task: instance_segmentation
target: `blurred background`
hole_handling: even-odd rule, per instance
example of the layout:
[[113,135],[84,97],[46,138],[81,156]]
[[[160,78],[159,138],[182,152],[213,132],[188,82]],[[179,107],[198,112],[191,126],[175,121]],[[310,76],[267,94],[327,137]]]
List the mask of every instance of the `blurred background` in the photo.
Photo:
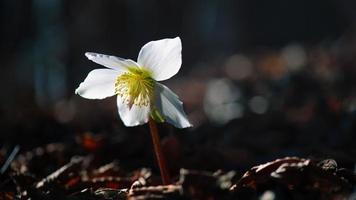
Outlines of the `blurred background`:
[[146,166],[155,166],[147,127],[125,128],[118,116],[115,97],[99,101],[83,99],[73,92],[91,70],[100,66],[86,59],[84,53],[89,51],[118,56],[135,60],[141,47],[148,41],[177,36],[181,37],[183,46],[183,63],[180,73],[164,83],[179,95],[194,127],[186,130],[179,130],[165,124],[159,126],[168,160],[173,170],[183,167],[212,170],[221,169],[246,169],[255,164],[284,156],[300,156],[320,159],[333,158],[346,167],[353,168],[356,161],[356,55],[356,2],[349,0],[291,0],[287,1],[279,0],[262,1],[252,0],[191,0],[187,1],[135,0],[76,1],[64,0],[2,0],[0,4],[0,82],[1,86],[0,113],[0,147],[4,155],[17,144],[24,151],[50,143],[62,143],[85,147],[83,153],[107,152],[108,160],[114,158],[131,167]]

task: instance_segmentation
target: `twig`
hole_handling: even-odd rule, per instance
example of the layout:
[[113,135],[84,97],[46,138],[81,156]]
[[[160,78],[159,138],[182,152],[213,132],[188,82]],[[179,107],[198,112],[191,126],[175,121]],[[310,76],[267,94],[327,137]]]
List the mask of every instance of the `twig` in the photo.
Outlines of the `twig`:
[[4,174],[6,170],[7,170],[9,166],[16,156],[20,149],[19,145],[16,145],[6,161],[2,167],[0,171],[1,174]]

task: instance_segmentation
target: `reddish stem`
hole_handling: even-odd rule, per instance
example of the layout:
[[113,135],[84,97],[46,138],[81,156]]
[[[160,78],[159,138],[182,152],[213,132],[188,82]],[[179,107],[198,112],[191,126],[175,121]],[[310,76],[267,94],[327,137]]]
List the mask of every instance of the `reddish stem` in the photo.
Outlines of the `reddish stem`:
[[162,181],[163,184],[166,185],[170,184],[170,178],[168,170],[164,156],[162,150],[160,140],[156,123],[151,117],[149,120],[149,124],[152,140],[154,148],[155,154],[160,170]]

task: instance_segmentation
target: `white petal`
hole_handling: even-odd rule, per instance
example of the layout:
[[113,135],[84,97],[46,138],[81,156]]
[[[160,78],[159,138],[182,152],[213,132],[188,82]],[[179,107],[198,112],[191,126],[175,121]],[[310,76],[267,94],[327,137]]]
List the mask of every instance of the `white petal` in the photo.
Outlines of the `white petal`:
[[117,102],[118,110],[120,117],[125,125],[129,127],[141,125],[147,123],[149,119],[150,107],[148,106],[140,106],[132,105],[132,107],[130,109],[126,102],[123,102],[123,99],[119,96],[117,96]]
[[79,86],[76,90],[75,93],[85,98],[92,99],[102,99],[111,96],[115,95],[115,83],[116,79],[121,73],[117,71],[110,69],[96,69],[91,71],[85,79]]
[[180,38],[178,37],[172,39],[164,39],[150,42],[144,45],[140,51],[138,58],[138,64],[143,67],[149,69],[153,74],[153,78],[158,81],[166,80],[175,75],[179,70],[181,66],[182,60],[181,55],[182,47]]
[[178,96],[167,87],[159,83],[156,83],[155,94],[155,105],[167,122],[173,125],[178,128],[184,128],[191,127],[192,125],[189,121],[183,109],[183,103],[179,100]]
[[129,59],[125,59],[114,56],[101,54],[89,52],[88,52],[84,55],[90,60],[91,60],[96,63],[115,70],[120,71],[127,71],[127,68],[130,67],[136,67],[139,65],[134,61]]

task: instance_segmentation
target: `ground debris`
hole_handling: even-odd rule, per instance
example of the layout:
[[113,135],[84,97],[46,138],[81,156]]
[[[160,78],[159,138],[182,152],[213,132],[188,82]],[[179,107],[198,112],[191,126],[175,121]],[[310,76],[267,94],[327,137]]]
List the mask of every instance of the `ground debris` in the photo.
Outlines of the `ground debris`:
[[[286,157],[253,167],[241,177],[237,171],[230,171],[226,172],[219,170],[215,172],[197,170],[181,169],[175,182],[169,185],[159,185],[159,177],[154,175],[149,168],[141,168],[131,171],[125,171],[117,161],[97,165],[98,159],[90,155],[86,156],[75,156],[69,159],[64,164],[63,159],[67,157],[67,147],[60,144],[53,144],[49,146],[22,153],[14,160],[1,182],[0,199],[36,199],[45,200],[49,199],[74,200],[166,200],[180,200],[199,199],[206,200],[254,199],[345,199],[350,196],[356,185],[356,177],[353,171],[339,167],[334,159],[318,160],[295,157]],[[43,167],[47,165],[58,167],[43,177],[44,172],[38,171],[39,166]],[[38,161],[43,157],[43,162]]]
[[182,196],[182,187],[179,185],[167,185],[163,186],[159,185],[159,186],[138,187],[129,190],[128,199],[131,200],[152,199],[173,199],[171,200],[180,199],[187,199]]
[[251,189],[255,191],[265,190],[267,188],[271,189],[282,188],[289,193],[298,192],[310,193],[310,196],[326,199],[330,199],[341,194],[350,194],[355,186],[355,175],[351,176],[352,172],[344,173],[345,169],[338,169],[336,161],[328,159],[329,160],[324,160],[318,163],[310,159],[306,159],[295,157],[287,157],[256,166],[247,171],[237,183],[231,187],[231,191],[237,193],[241,190]]

